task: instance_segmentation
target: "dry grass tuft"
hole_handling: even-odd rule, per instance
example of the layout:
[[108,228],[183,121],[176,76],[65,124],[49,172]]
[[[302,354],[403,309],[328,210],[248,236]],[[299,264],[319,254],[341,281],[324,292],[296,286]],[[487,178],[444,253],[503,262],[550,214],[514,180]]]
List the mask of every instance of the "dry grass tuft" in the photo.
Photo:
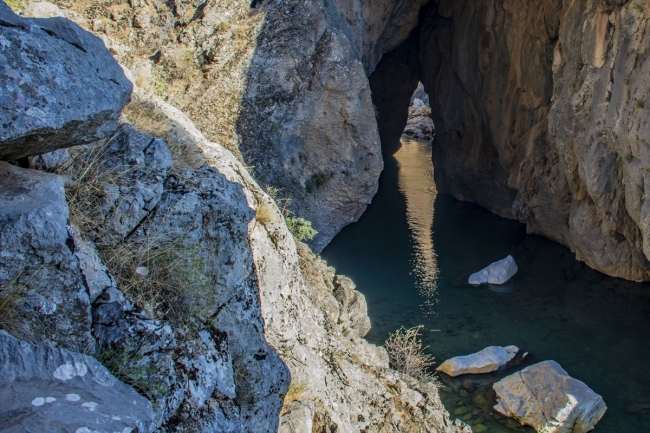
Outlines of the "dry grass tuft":
[[192,316],[203,316],[205,312],[201,304],[210,291],[210,280],[205,274],[205,265],[196,245],[185,245],[182,239],[173,240],[160,236],[150,235],[143,238],[121,242],[114,246],[101,249],[100,253],[104,262],[118,282],[118,286],[128,298],[144,309],[153,318],[166,318],[171,320],[180,321]]
[[129,169],[107,168],[102,166],[105,159],[109,139],[102,143],[94,145],[77,147],[69,150],[71,158],[67,165],[58,170],[58,174],[66,176],[68,180],[66,184],[66,198],[69,208],[70,222],[80,228],[82,237],[86,238],[91,237],[99,247],[104,244],[111,244],[118,241],[104,228],[99,212],[105,199],[106,185],[117,185],[118,181],[129,173]]
[[182,239],[173,239],[164,235],[148,234],[141,238],[124,240],[111,232],[103,223],[102,208],[107,192],[107,186],[119,184],[119,180],[130,174],[131,169],[122,167],[108,168],[104,163],[109,139],[104,144],[78,148],[71,151],[71,162],[58,173],[68,176],[69,180],[66,185],[66,197],[69,206],[71,222],[79,228],[83,238],[93,241],[98,249],[101,259],[118,282],[120,288],[131,301],[145,310],[153,318],[165,318],[178,321],[202,315],[204,309],[199,305],[209,289],[210,282],[204,271],[204,261],[195,245],[187,246]]
[[23,326],[24,322],[28,319],[22,311],[19,305],[19,301],[25,296],[25,286],[18,282],[19,274],[4,285],[0,285],[0,330],[4,330],[16,338],[30,342],[32,340],[26,331]]
[[173,166],[172,170],[179,171],[190,169],[198,169],[208,164],[208,161],[202,152],[190,138],[186,136],[186,133],[178,128],[173,123],[156,105],[150,102],[139,100],[135,100],[124,108],[123,114],[136,130],[143,133],[162,140],[166,142],[172,154]]
[[260,224],[265,225],[273,221],[274,210],[272,205],[267,203],[262,203],[257,207],[256,214],[256,219]]
[[434,357],[423,352],[429,347],[422,347],[422,342],[420,338],[420,331],[423,327],[423,324],[409,329],[403,327],[391,334],[385,343],[385,347],[388,353],[391,367],[396,370],[423,381],[430,381],[433,379],[432,375],[428,372],[428,368],[434,364]]
[[292,382],[284,398],[283,405],[281,412],[281,416],[288,412],[291,405],[294,401],[298,401],[302,400],[307,397],[306,392],[307,388],[307,384],[303,382]]

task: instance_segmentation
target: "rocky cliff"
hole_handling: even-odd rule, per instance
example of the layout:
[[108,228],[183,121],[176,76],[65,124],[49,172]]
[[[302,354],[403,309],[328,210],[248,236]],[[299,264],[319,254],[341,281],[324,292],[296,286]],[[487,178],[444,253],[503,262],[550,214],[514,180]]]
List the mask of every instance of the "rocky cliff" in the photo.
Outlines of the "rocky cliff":
[[[648,111],[645,96],[647,89],[646,29],[650,4],[631,1],[575,2],[547,0],[527,4],[509,1],[474,2],[441,0],[431,4],[422,15],[417,34],[393,52],[402,54],[398,63],[394,54],[386,55],[371,78],[373,97],[394,110],[403,110],[406,95],[413,91],[415,82],[421,79],[431,97],[432,116],[437,130],[433,157],[438,190],[479,204],[499,214],[525,222],[530,232],[541,234],[571,248],[579,259],[607,274],[637,281],[650,280],[646,195],[645,191]],[[395,82],[386,71],[401,66],[403,79]],[[384,82],[401,86],[386,91]]]
[[309,244],[319,252],[342,227],[358,219],[376,192],[378,178],[383,166],[377,129],[366,73],[372,71],[383,54],[403,42],[417,23],[419,8],[425,1],[309,0],[305,2],[266,1],[148,2],[125,2],[117,0],[102,3],[62,0],[55,3],[65,9],[61,13],[102,37],[118,60],[132,71],[139,86],[159,95],[188,115],[208,139],[222,143],[252,170],[257,181],[268,189],[277,190],[292,212],[311,221],[320,234]]
[[[339,276],[305,245],[294,240],[277,206],[230,151],[204,137],[184,113],[155,96],[129,85],[107,112],[98,104],[88,107],[81,118],[118,119],[111,129],[101,122],[83,125],[84,136],[64,122],[42,130],[39,123],[25,121],[32,111],[13,106],[14,99],[1,99],[3,113],[20,121],[3,125],[3,132],[17,142],[1,142],[11,156],[22,142],[42,142],[56,135],[57,149],[47,154],[26,150],[18,165],[0,161],[0,326],[23,342],[2,332],[0,394],[13,402],[0,408],[3,431],[19,431],[34,427],[82,432],[105,431],[306,431],[377,432],[412,431],[469,432],[468,427],[450,421],[439,400],[437,387],[391,370],[385,350],[362,340],[370,328],[365,301],[349,279]],[[51,49],[46,41],[57,36],[47,19],[19,18],[0,3],[0,31],[1,51],[36,39],[30,54],[36,57]],[[73,68],[79,46],[69,43],[54,47],[64,52],[60,64],[44,62],[15,92],[45,89],[58,72],[72,83],[85,71]],[[112,83],[128,83],[116,62],[108,55],[99,67],[108,77],[85,77],[94,84],[86,90],[92,94],[106,78]],[[32,3],[24,15],[55,17],[66,13],[54,5]],[[44,104],[40,115],[45,118],[72,118],[71,107]],[[56,17],[63,38],[67,27],[85,37],[91,36],[61,17]],[[74,96],[84,101],[83,87]],[[104,138],[90,143],[87,137]]]

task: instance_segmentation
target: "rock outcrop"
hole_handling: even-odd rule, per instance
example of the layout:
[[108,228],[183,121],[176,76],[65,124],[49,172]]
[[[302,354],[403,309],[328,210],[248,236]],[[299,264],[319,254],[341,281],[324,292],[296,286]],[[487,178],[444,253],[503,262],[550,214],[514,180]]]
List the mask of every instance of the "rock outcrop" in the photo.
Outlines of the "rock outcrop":
[[489,265],[485,268],[477,272],[470,275],[467,282],[472,285],[491,284],[503,284],[509,280],[518,272],[518,268],[512,256],[509,255],[505,258]]
[[504,347],[496,346],[491,346],[473,354],[451,358],[443,362],[436,370],[453,377],[465,374],[481,374],[493,372],[503,367],[516,356],[519,351],[518,347],[512,345]]
[[0,99],[0,159],[11,160],[27,156],[40,154],[60,148],[92,142],[105,137],[115,129],[117,119],[122,109],[129,101],[131,86],[119,65],[106,49],[100,39],[64,18],[38,19],[27,19],[17,16],[4,2],[0,2],[0,81],[3,87]]
[[427,0],[337,1],[309,0],[305,2],[253,1],[243,0],[169,4],[163,1],[126,3],[117,0],[97,5],[91,1],[57,2],[63,14],[102,36],[119,61],[131,70],[136,83],[152,93],[165,96],[167,101],[187,114],[210,140],[219,142],[254,170],[256,180],[269,190],[277,190],[280,197],[287,199],[287,207],[298,216],[310,220],[319,233],[310,244],[318,253],[342,227],[359,218],[376,192],[382,165],[379,137],[366,74],[372,71],[383,54],[401,43],[417,23],[419,10]]
[[0,408],[1,432],[48,431],[84,432],[107,431],[131,431],[148,432],[152,426],[153,414],[150,402],[114,377],[93,357],[65,350],[32,345],[15,339],[4,331],[0,331],[0,398],[3,403]]
[[544,361],[526,368],[522,371],[507,377],[492,385],[497,397],[497,404],[494,409],[506,416],[515,418],[523,424],[533,426],[538,432],[579,433],[591,431],[604,414],[607,408],[601,396],[597,394],[582,382],[569,376],[555,361]]
[[79,261],[75,254],[74,232],[68,223],[68,210],[62,177],[52,174],[20,168],[0,161],[0,286],[5,294],[10,291],[14,295],[4,297],[13,300],[10,309],[15,318],[11,320],[13,329],[17,336],[35,343],[60,347],[79,352],[92,351],[94,347],[94,340],[91,336],[91,302],[82,277]]
[[[449,421],[433,385],[419,383],[411,378],[388,369],[388,358],[384,349],[369,344],[360,338],[369,328],[365,301],[349,279],[339,276],[303,244],[295,243],[283,220],[283,216],[267,194],[257,185],[244,168],[228,150],[204,138],[185,115],[162,101],[142,96],[150,102],[153,118],[165,118],[166,128],[159,125],[151,130],[165,130],[178,141],[198,147],[210,165],[230,181],[242,186],[247,205],[255,210],[258,217],[249,223],[248,232],[264,322],[265,337],[286,363],[291,373],[291,386],[285,398],[283,413],[280,419],[280,432],[312,426],[316,430],[361,431],[417,431],[421,429],[444,432],[469,431],[467,427]],[[227,262],[219,266],[229,266]]]

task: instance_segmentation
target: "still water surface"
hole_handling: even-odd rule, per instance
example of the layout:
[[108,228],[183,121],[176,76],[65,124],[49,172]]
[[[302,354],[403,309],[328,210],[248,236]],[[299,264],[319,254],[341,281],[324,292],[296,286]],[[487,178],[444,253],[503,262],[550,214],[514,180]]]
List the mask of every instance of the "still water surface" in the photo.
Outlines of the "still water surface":
[[[600,433],[650,432],[650,285],[633,283],[605,276],[577,261],[569,250],[540,236],[526,234],[524,225],[501,218],[474,204],[461,202],[443,194],[437,194],[433,182],[430,143],[403,141],[403,147],[395,156],[386,158],[378,194],[359,221],[345,228],[323,252],[322,257],[341,274],[351,277],[366,297],[373,327],[366,339],[381,345],[390,332],[400,327],[425,326],[423,340],[439,363],[451,356],[469,354],[491,345],[515,345],[533,355],[525,363],[506,372],[510,373],[533,363],[549,359],[556,360],[571,375],[583,381],[603,397],[608,407],[607,412],[594,431]],[[441,396],[448,409],[470,424],[482,423],[490,432],[533,431],[494,416],[490,410],[494,397],[490,392],[490,383],[504,375],[494,374],[475,381],[457,381],[442,389]],[[504,286],[474,288],[463,283],[468,275],[509,254],[514,256],[520,272]]]

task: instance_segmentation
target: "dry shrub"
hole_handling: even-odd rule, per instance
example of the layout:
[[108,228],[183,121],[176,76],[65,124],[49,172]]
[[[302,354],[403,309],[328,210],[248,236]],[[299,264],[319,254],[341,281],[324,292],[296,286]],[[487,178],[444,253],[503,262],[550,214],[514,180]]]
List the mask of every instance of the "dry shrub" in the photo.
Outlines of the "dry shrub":
[[396,370],[409,375],[419,380],[428,381],[432,380],[432,375],[426,370],[434,364],[434,357],[423,352],[429,347],[422,347],[422,342],[420,338],[420,331],[423,327],[423,324],[409,329],[403,327],[391,334],[385,343],[385,347],[388,353],[391,367]]

